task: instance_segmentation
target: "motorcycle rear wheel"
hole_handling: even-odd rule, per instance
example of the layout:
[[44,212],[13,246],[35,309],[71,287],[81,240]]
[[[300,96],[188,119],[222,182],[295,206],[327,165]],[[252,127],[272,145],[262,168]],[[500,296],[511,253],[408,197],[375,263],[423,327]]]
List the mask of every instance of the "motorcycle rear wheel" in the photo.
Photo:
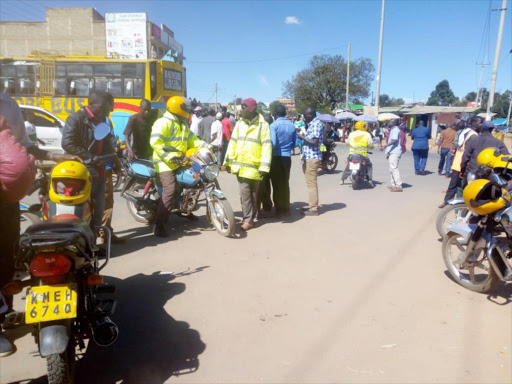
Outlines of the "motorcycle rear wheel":
[[[125,200],[130,214],[137,222],[141,223],[148,224],[153,222],[156,216],[156,211],[146,209],[138,210],[136,204],[129,200]],[[144,185],[138,184],[133,184],[128,190],[132,195],[137,196],[142,196],[141,189],[144,190]]]
[[442,252],[444,261],[450,275],[458,284],[472,291],[482,293],[490,291],[498,282],[499,278],[490,263],[486,255],[486,249],[482,248],[475,251],[475,255],[470,267],[463,269],[459,268],[461,255],[465,252],[467,246],[458,241],[463,239],[459,234],[451,233],[444,237],[442,245]]
[[74,382],[75,351],[75,346],[70,342],[67,347],[66,351],[60,354],[53,354],[46,357],[47,363],[48,384],[70,384]]
[[438,233],[442,238],[446,235],[446,231],[448,227],[458,221],[463,219],[468,215],[469,211],[465,203],[459,203],[461,204],[448,205],[441,209],[438,214],[436,220],[436,228]]
[[356,178],[352,178],[352,189],[354,190],[358,190],[360,186],[360,180],[357,176]]
[[215,228],[219,234],[225,237],[229,237],[233,235],[235,231],[235,217],[232,208],[227,200],[220,199],[216,197],[213,197],[212,205],[213,205],[215,212],[210,212],[210,217],[213,224]]
[[336,169],[338,162],[338,158],[335,152],[329,152],[329,154],[325,163],[325,169],[327,173],[332,173]]

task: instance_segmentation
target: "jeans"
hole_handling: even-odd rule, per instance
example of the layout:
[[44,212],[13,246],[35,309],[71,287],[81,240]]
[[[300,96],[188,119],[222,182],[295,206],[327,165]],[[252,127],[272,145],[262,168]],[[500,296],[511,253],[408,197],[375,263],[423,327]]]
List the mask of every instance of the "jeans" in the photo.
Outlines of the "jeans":
[[425,169],[428,157],[428,149],[413,149],[414,164],[415,168],[415,172],[418,173],[421,171],[425,171]]
[[441,148],[440,155],[440,159],[438,167],[438,173],[443,173],[443,167],[445,170],[444,174],[449,177],[450,172],[452,159],[451,158],[451,149],[449,148]]
[[91,197],[93,201],[93,209],[92,216],[90,224],[92,228],[102,225],[103,216],[105,209],[105,201],[106,183],[106,179],[102,177],[92,177],[92,184]]

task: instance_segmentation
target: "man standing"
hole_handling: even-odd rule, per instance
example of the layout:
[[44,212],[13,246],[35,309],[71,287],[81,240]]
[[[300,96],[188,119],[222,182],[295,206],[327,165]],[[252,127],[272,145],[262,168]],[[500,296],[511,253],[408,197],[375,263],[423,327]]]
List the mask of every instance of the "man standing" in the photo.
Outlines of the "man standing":
[[222,164],[220,158],[221,158],[222,140],[222,123],[221,121],[223,116],[221,112],[216,113],[216,121],[212,124],[211,129],[211,135],[210,142],[214,149],[214,153],[216,157],[219,164]]
[[124,132],[126,145],[128,152],[128,160],[130,161],[134,159],[151,159],[152,155],[152,149],[150,145],[151,128],[158,116],[156,110],[152,110],[150,101],[146,99],[143,99],[140,104],[140,112],[131,116],[129,119]]
[[201,122],[202,118],[202,107],[198,106],[194,108],[194,112],[191,116],[191,121],[190,128],[192,132],[196,135],[198,135],[199,131],[199,123]]
[[441,131],[439,138],[438,150],[437,151],[440,155],[440,160],[438,166],[438,174],[443,176],[443,170],[445,176],[449,177],[451,166],[451,162],[452,158],[451,153],[456,133],[456,132],[452,125],[450,125]]
[[399,164],[401,156],[403,152],[402,147],[402,138],[403,136],[405,141],[405,135],[396,124],[397,119],[391,119],[386,126],[390,129],[387,144],[385,147],[381,148],[381,150],[384,150],[386,154],[389,161],[389,166],[391,177],[391,185],[387,188],[389,188],[391,192],[402,192],[402,183],[399,170]]
[[307,126],[307,130],[305,135],[299,134],[296,136],[304,142],[302,150],[304,158],[306,164],[305,177],[309,195],[309,207],[302,210],[306,216],[318,216],[319,214],[318,210],[319,202],[317,180],[318,170],[321,166],[322,154],[320,147],[323,141],[324,131],[323,123],[316,117],[316,109],[312,107],[307,107],[304,113],[304,119]]
[[198,131],[198,137],[203,141],[207,143],[211,143],[211,127],[215,120],[215,112],[212,108],[207,111],[206,117],[205,115],[201,121],[200,120]]
[[155,165],[155,169],[158,174],[159,182],[163,189],[156,215],[156,219],[153,231],[155,236],[160,237],[167,237],[168,233],[165,225],[174,206],[174,199],[176,188],[176,177],[174,171],[179,168],[187,149],[192,148],[205,147],[208,145],[199,139],[190,129],[188,123],[190,115],[189,104],[187,99],[181,96],[173,96],[167,102],[167,110],[162,118],[160,118],[153,124],[150,143],[153,149],[153,158]]
[[242,103],[241,120],[236,123],[232,135],[227,151],[224,166],[233,174],[237,175],[239,186],[243,217],[242,230],[247,231],[254,227],[254,219],[256,218],[257,210],[258,186],[264,175],[269,173],[272,154],[272,146],[269,125],[257,111],[257,103],[255,99],[251,98],[246,98]]
[[276,120],[270,125],[270,129],[272,144],[272,159],[270,171],[270,179],[272,184],[273,194],[273,200],[275,207],[276,216],[289,215],[290,211],[290,192],[289,183],[291,164],[291,154],[295,147],[297,142],[297,138],[296,129],[293,123],[285,119],[286,113],[286,108],[282,105],[278,105],[275,112]]
[[411,134],[411,138],[413,141],[412,149],[413,153],[415,170],[415,175],[425,175],[425,170],[428,157],[429,147],[429,140],[431,137],[431,131],[425,126],[425,122],[422,120],[419,121],[419,126],[413,130]]
[[[99,141],[94,140],[94,127],[100,123],[104,123],[111,110],[111,97],[107,92],[99,91],[94,91],[89,94],[87,106],[80,110],[71,114],[67,119],[62,134],[62,148],[68,153],[79,157],[83,160],[93,159],[98,156],[114,153],[114,149],[111,134]],[[102,224],[102,220],[105,207],[105,191],[106,179],[105,164],[102,162],[91,164],[87,166],[92,178],[92,186],[91,197],[94,202],[94,208],[91,220],[91,227],[99,226]],[[115,171],[119,172],[118,158],[114,156],[115,166]]]
[[230,120],[230,114],[231,113],[227,112],[222,120],[222,145],[221,164],[225,163],[224,162],[225,156],[229,142],[231,138],[231,134],[233,129],[233,126]]

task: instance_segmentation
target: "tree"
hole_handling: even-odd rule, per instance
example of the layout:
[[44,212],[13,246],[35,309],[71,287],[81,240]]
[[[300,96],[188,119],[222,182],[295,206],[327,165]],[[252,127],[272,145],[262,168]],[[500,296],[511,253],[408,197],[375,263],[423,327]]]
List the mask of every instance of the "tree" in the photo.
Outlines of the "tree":
[[451,89],[447,80],[443,80],[437,84],[435,90],[431,92],[430,97],[427,102],[427,105],[433,105],[448,106],[454,103],[457,99]]
[[271,102],[269,106],[270,113],[273,115],[275,115],[277,107],[280,105],[284,105],[283,104],[276,100],[276,101]]
[[476,101],[476,96],[477,96],[476,92],[470,92],[465,96],[465,100],[469,102],[473,102]]
[[[294,98],[296,102],[297,109],[300,113],[308,106],[314,107],[321,112],[331,112],[335,107],[337,103],[345,102],[346,86],[346,61],[341,55],[316,55],[311,58],[307,67],[296,74],[291,80],[287,81],[283,84],[284,93],[287,97]],[[369,96],[370,85],[374,78],[374,67],[370,59],[366,58],[360,58],[350,63],[350,76],[349,101],[353,101],[356,99],[363,99]]]
[[405,103],[403,99],[401,98],[390,98],[387,94],[383,94],[379,96],[379,106],[381,107],[400,106],[404,105]]
[[501,94],[497,93],[495,93],[495,97],[494,104],[492,110],[492,112],[498,114],[494,117],[502,118],[506,118],[507,116],[510,103],[511,95],[512,97],[512,92],[508,90]]

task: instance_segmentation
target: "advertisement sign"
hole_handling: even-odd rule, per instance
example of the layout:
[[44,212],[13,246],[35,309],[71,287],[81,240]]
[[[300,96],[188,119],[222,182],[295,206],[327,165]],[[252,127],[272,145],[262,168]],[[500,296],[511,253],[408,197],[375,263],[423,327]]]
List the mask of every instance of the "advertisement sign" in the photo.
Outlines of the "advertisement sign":
[[146,13],[105,13],[107,56],[116,57],[120,57],[128,59],[147,59],[147,45],[146,22]]
[[178,91],[182,91],[182,72],[167,68],[163,68],[164,82],[164,89],[167,90]]

